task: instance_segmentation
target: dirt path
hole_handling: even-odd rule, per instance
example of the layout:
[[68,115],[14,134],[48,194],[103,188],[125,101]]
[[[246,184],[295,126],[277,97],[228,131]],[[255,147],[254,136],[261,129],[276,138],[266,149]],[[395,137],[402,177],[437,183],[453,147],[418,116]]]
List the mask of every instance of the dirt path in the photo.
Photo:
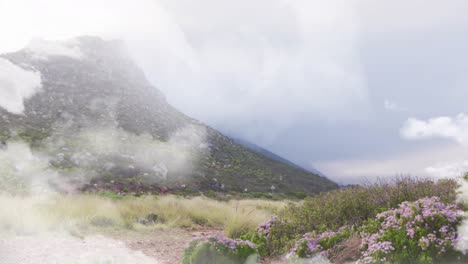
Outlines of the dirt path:
[[157,264],[161,263],[157,259],[145,255],[141,252],[129,249],[123,242],[102,236],[89,236],[85,238],[80,238],[61,233],[48,233],[50,234],[13,236],[0,238],[0,264],[101,264],[126,264],[130,263],[147,264]]
[[191,240],[197,237],[207,236],[211,235],[222,234],[222,230],[212,229],[200,229],[196,230],[180,229],[166,229],[160,230],[142,232],[128,231],[121,231],[105,234],[112,239],[123,241],[127,247],[133,250],[141,252],[148,256],[158,260],[160,264],[176,264],[180,262],[183,252],[185,248]]
[[[176,264],[180,263],[184,250],[190,241],[198,237],[223,234],[223,230],[215,229],[208,229],[203,229],[192,230],[184,229],[171,229],[159,230],[147,232],[119,231],[119,232],[105,234],[107,236],[117,240],[123,241],[127,247],[133,250],[142,252],[146,255],[154,258],[158,260],[160,264]],[[278,258],[272,259],[265,259],[260,262],[263,264],[282,264],[287,263],[284,259]]]
[[[138,231],[123,230],[117,231],[102,231],[97,234],[89,234],[84,237],[78,237],[63,233],[53,233],[37,235],[27,235],[4,237],[0,236],[0,264],[98,264],[126,264],[130,263],[141,264],[176,264],[180,263],[184,250],[190,241],[198,237],[223,234],[223,230],[213,229],[199,229],[195,230],[185,229],[162,229],[164,230]],[[281,263],[269,260],[262,263]]]

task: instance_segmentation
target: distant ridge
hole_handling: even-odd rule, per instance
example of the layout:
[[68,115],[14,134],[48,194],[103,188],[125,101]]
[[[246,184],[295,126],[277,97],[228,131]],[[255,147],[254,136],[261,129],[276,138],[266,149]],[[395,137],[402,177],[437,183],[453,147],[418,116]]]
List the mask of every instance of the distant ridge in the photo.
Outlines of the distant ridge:
[[301,166],[270,151],[266,149],[248,141],[241,139],[237,138],[233,138],[235,141],[250,149],[268,157],[272,159],[289,165],[305,171],[308,172],[327,178],[327,176],[318,170],[314,168],[311,168],[307,169]]

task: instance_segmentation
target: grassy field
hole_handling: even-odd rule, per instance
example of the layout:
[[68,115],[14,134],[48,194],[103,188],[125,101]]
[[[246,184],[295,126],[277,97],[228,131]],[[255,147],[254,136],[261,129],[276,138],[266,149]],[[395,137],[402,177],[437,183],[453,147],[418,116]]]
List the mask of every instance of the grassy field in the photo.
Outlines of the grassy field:
[[287,203],[283,201],[251,200],[242,200],[220,201],[210,199],[205,197],[185,198],[170,195],[166,196],[124,197],[109,195],[84,195],[56,195],[41,199],[28,197],[10,196],[6,195],[0,196],[0,230],[21,231],[27,232],[40,230],[61,229],[75,229],[84,230],[96,228],[135,229],[150,229],[188,227],[211,227],[225,230],[227,237],[238,237],[242,234],[254,230],[261,223],[265,221],[285,207]]

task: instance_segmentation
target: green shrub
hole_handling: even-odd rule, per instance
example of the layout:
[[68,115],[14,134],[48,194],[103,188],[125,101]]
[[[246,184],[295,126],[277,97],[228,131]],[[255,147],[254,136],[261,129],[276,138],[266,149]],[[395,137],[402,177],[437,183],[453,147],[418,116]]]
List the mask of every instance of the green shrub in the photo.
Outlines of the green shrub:
[[360,186],[332,191],[306,198],[303,203],[292,203],[279,214],[278,224],[272,227],[268,241],[268,253],[277,255],[288,252],[298,236],[310,232],[323,232],[327,230],[337,230],[343,226],[362,226],[367,220],[372,219],[378,214],[392,208],[396,208],[401,203],[407,201],[414,201],[427,196],[438,196],[446,203],[455,203],[457,184],[455,180],[446,180],[434,181],[426,179],[416,179],[405,177],[397,179],[393,182],[382,182],[365,186]]
[[353,233],[352,228],[348,227],[341,227],[337,232],[331,231],[327,231],[320,233],[313,232],[305,234],[301,239],[296,242],[296,246],[292,249],[288,255],[288,256],[292,263],[299,262],[298,259],[303,259],[317,257],[328,257],[333,248],[345,240],[350,238]]
[[260,234],[256,232],[251,232],[247,234],[246,234],[241,237],[241,239],[249,241],[253,243],[257,246],[257,248],[259,255],[263,257],[266,256],[271,255],[271,253],[268,246],[269,242],[267,237],[263,234]]
[[43,140],[51,136],[51,131],[47,129],[43,128],[23,128],[25,129],[20,129],[17,134],[18,138],[26,142],[30,143],[32,147],[39,147]]
[[256,246],[250,242],[241,240],[235,240],[223,237],[215,236],[195,240],[190,243],[188,248],[184,251],[184,255],[182,260],[182,264],[233,264],[258,263],[258,258]]
[[282,220],[275,216],[268,221],[259,225],[259,226],[255,232],[251,232],[241,237],[242,239],[250,241],[256,245],[259,253],[262,257],[268,256],[279,255],[283,253],[282,249],[285,248],[285,245],[292,245],[294,239],[298,234],[294,233],[294,229],[289,226],[288,223],[281,222]]
[[11,133],[8,129],[4,128],[0,128],[0,143],[6,143],[11,137]]

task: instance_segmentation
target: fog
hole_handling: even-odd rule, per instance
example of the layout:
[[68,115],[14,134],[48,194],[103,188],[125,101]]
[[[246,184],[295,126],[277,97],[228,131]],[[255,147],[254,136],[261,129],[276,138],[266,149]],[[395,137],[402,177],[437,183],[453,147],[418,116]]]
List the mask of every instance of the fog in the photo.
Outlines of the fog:
[[[57,187],[63,190],[64,184],[69,184],[68,179],[49,168],[49,157],[42,153],[35,153],[30,149],[28,144],[21,142],[12,142],[0,149],[0,263],[4,264],[23,263],[80,263],[84,264],[99,263],[157,263],[157,261],[144,255],[140,252],[136,252],[129,249],[121,242],[98,235],[82,235],[83,228],[70,219],[64,218],[57,213],[49,211],[59,198]],[[100,208],[105,211],[109,208]]]
[[56,130],[57,134],[48,139],[45,143],[44,151],[48,153],[55,153],[52,162],[60,163],[68,161],[82,169],[86,170],[87,177],[81,180],[84,184],[93,176],[106,171],[132,169],[140,171],[146,179],[152,182],[171,180],[169,174],[182,180],[192,174],[200,159],[209,154],[209,148],[206,142],[206,128],[190,125],[173,132],[167,141],[161,141],[148,134],[137,135],[112,126],[104,127],[97,126],[84,129],[77,133],[71,128],[64,128]]
[[31,97],[41,89],[41,78],[40,73],[33,71],[26,70],[16,65],[5,59],[0,58],[0,107],[1,107],[12,113],[21,114],[24,109],[24,100]]

